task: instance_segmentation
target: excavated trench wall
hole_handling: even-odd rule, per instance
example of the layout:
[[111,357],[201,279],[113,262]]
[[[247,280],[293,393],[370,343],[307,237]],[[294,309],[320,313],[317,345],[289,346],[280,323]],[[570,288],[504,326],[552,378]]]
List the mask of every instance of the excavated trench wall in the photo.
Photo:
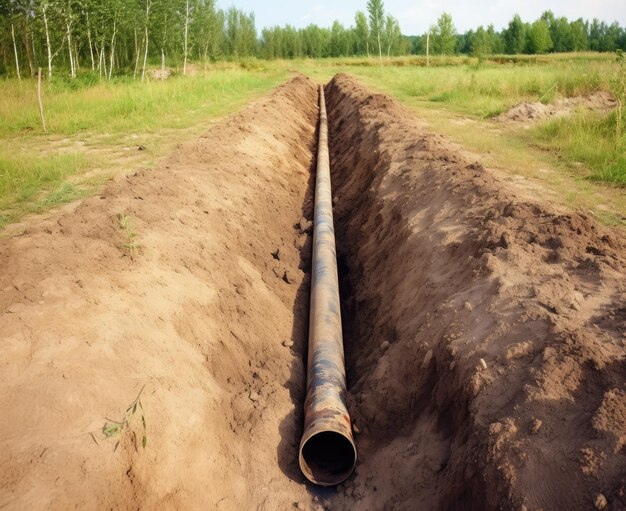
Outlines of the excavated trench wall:
[[[4,509],[253,509],[273,511],[311,500],[297,465],[297,446],[300,438],[305,379],[303,362],[306,340],[311,240],[310,220],[317,118],[317,86],[301,75],[209,129],[202,137],[182,145],[155,168],[119,177],[97,196],[69,206],[41,223],[33,222],[24,234],[0,240],[0,414],[0,507]],[[105,421],[120,421],[141,390],[142,408],[119,435],[103,436]],[[143,448],[141,412],[145,419],[147,444]]]
[[625,429],[617,424],[624,409],[624,342],[619,333],[623,323],[623,275],[623,243],[578,213],[561,215],[520,200],[478,164],[467,161],[449,142],[424,130],[408,112],[383,95],[372,94],[346,75],[337,75],[326,88],[329,115],[330,145],[350,409],[356,428],[360,461],[355,478],[340,488],[333,509],[588,509],[601,491],[619,503],[620,475],[626,466],[619,452]]

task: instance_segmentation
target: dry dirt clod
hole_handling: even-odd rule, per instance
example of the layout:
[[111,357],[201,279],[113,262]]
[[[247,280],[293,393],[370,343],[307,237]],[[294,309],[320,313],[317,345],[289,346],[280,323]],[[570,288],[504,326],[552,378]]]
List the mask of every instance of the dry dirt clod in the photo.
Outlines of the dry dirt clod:
[[301,502],[297,502],[295,506],[298,510],[305,510],[306,508],[305,504]]
[[421,367],[423,369],[427,369],[429,366],[434,355],[433,349],[429,349],[431,350],[428,350],[424,357]]
[[381,351],[385,351],[389,348],[390,344],[389,341],[386,341],[382,342],[380,347]]
[[6,311],[10,313],[17,313],[21,312],[25,309],[25,305],[22,303],[13,303],[7,307]]
[[288,284],[293,284],[291,283],[295,282],[293,275],[287,270],[285,270],[282,277],[282,280]]
[[542,425],[542,421],[539,419],[534,419],[531,425],[531,426],[530,430],[532,434],[537,434],[540,429]]
[[510,247],[511,243],[511,238],[510,233],[506,232],[501,235],[500,242],[501,246],[506,249]]
[[594,503],[595,507],[599,510],[603,510],[607,507],[608,503],[608,502],[605,496],[601,493],[598,493],[596,497]]
[[313,226],[313,222],[303,217],[301,217],[301,218],[296,226],[296,228],[300,230],[301,233],[309,232],[311,231]]
[[293,346],[294,345],[293,341],[289,340],[284,340],[282,343],[283,346],[288,348]]
[[272,257],[276,260],[280,260],[280,249],[275,249],[277,250],[271,253]]
[[255,391],[251,391],[249,395],[249,399],[254,402],[258,402],[260,399],[260,395]]

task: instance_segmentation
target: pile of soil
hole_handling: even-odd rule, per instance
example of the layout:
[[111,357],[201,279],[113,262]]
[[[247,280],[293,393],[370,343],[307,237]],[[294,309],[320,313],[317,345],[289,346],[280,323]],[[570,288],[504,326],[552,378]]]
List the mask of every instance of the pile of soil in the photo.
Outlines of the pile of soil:
[[543,119],[553,117],[561,117],[569,115],[578,109],[584,109],[597,112],[608,112],[617,107],[617,100],[609,93],[605,91],[598,91],[587,95],[565,98],[561,98],[550,104],[545,104],[538,102],[524,102],[517,105],[496,117],[495,120],[501,122],[526,123],[531,123]]
[[[309,256],[313,152],[318,111],[316,84],[300,76],[215,127],[198,140],[182,146],[158,168],[139,172],[107,187],[100,197],[89,198],[54,220],[32,227],[28,233],[0,241],[0,330],[2,337],[0,384],[0,506],[4,509],[278,509],[304,498],[311,502],[293,454],[299,439],[305,376],[302,356],[306,343]],[[119,436],[107,438],[101,432],[106,419],[120,421],[143,387],[140,397],[147,428],[146,447],[142,448],[141,408]]]
[[444,138],[425,132],[410,113],[385,96],[372,94],[345,75],[338,75],[327,88],[339,258],[342,263],[344,309],[350,412],[361,434],[356,437],[360,460],[357,476],[344,487],[336,509],[588,509],[607,500],[606,510],[625,508],[626,441],[626,251],[623,239],[602,229],[584,214],[558,214],[548,207],[517,199],[514,191],[495,180],[480,164],[463,159]]
[[[344,509],[623,509],[626,431],[626,244],[619,234],[602,229],[591,218],[518,199],[514,188],[496,181],[480,164],[467,161],[447,141],[424,130],[412,114],[387,97],[370,93],[346,75],[338,75],[326,88],[350,408],[360,457],[354,477],[336,489],[323,490],[306,483],[297,466],[297,449],[302,428],[311,246],[312,191],[318,110],[316,84],[300,75],[176,151],[159,166],[109,184],[101,196],[88,199],[16,236],[0,240],[0,330],[2,334],[0,385],[0,507],[11,509]],[[103,425],[126,418],[120,434],[103,435]]]

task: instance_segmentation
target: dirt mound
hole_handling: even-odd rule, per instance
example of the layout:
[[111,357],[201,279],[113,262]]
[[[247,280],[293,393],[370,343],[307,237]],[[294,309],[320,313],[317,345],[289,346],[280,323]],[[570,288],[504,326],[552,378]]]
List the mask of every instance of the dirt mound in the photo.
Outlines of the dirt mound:
[[362,434],[357,437],[360,460],[357,475],[332,509],[590,509],[601,492],[612,509],[622,509],[626,502],[623,491],[626,399],[624,243],[580,214],[560,215],[538,205],[517,200],[513,190],[502,188],[481,165],[463,160],[442,138],[424,132],[409,113],[384,96],[369,93],[345,75],[338,75],[327,88],[339,256],[342,263],[344,309],[350,412]]
[[[4,509],[274,509],[308,496],[297,469],[295,452],[300,430],[300,403],[305,379],[301,353],[305,350],[308,297],[307,268],[310,246],[305,217],[311,217],[311,171],[318,98],[314,82],[298,77],[272,94],[210,130],[204,137],[178,149],[162,166],[110,185],[101,196],[90,199],[53,221],[31,229],[28,234],[0,241],[0,330],[2,334],[0,393],[0,506]],[[101,432],[106,419],[121,421],[142,388],[141,399],[147,430],[145,450],[139,409],[120,436],[105,438]]]
[[617,102],[613,96],[607,92],[603,91],[598,91],[588,95],[566,98],[561,98],[550,104],[524,102],[516,105],[507,111],[497,116],[495,120],[501,122],[532,122],[551,117],[559,117],[566,116],[581,108],[593,111],[603,112],[607,112],[613,109],[617,106]]

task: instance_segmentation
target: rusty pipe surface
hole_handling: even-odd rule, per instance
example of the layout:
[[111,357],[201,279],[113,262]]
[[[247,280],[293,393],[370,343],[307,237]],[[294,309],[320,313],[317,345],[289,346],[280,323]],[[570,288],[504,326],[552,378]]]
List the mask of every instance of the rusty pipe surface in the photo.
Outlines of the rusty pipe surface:
[[346,404],[346,383],[334,229],[328,143],[328,127],[323,86],[319,88],[319,135],[315,192],[313,245],[307,380],[307,393],[305,405],[304,431],[299,450],[299,462],[302,472],[311,482],[323,486],[332,486],[340,483],[349,477],[356,464],[357,453],[352,434],[351,423]]

